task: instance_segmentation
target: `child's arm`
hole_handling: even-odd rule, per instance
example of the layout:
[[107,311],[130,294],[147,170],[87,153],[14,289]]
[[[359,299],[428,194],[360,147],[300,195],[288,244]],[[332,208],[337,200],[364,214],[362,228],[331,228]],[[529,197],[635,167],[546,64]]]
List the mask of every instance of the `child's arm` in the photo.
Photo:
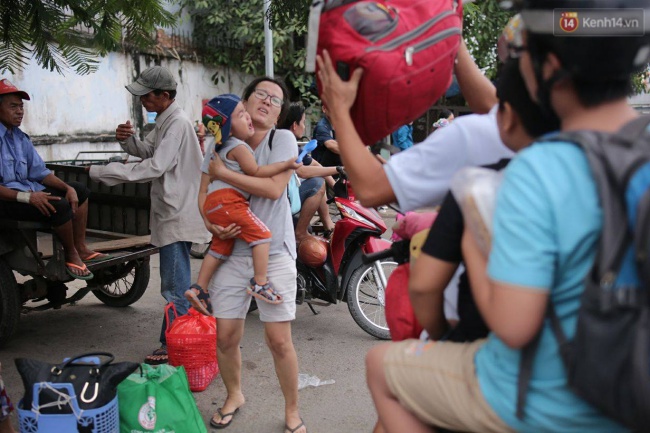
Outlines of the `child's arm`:
[[259,166],[256,162],[254,156],[244,145],[233,148],[227,155],[227,158],[237,162],[242,170],[247,175],[257,177],[272,177],[287,170],[295,170],[303,164],[297,164],[294,160],[290,160]]
[[409,279],[409,294],[416,318],[425,330],[426,329],[432,339],[440,339],[449,328],[444,312],[444,291],[456,271],[458,264],[441,260],[422,252],[411,268]]

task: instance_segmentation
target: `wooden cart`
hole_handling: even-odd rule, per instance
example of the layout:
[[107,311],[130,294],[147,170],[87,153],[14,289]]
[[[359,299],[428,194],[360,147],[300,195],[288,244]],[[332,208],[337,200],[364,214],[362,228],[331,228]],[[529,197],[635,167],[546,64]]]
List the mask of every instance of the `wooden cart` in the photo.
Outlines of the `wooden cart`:
[[[0,346],[4,345],[14,334],[18,326],[21,313],[57,308],[78,301],[91,292],[103,303],[112,307],[124,307],[132,304],[142,297],[148,285],[150,274],[150,256],[158,252],[157,248],[150,244],[149,227],[150,201],[149,193],[150,183],[124,184],[109,187],[91,180],[84,168],[85,164],[103,162],[78,159],[47,164],[57,177],[67,182],[76,181],[86,184],[91,190],[89,209],[87,235],[89,246],[92,250],[110,253],[111,259],[87,265],[95,277],[89,281],[73,280],[66,271],[62,245],[53,234],[50,227],[41,223],[0,219]],[[78,284],[71,285],[72,280]]]

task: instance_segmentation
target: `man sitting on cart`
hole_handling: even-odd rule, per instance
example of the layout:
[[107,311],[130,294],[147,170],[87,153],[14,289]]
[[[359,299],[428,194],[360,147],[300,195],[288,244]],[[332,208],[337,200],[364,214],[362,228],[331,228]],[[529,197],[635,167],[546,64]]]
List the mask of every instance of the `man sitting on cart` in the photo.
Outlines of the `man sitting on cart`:
[[88,197],[90,192],[86,186],[77,182],[65,183],[54,175],[45,165],[27,134],[20,129],[24,114],[23,100],[31,100],[27,93],[18,89],[8,79],[0,79],[0,218],[19,220],[38,221],[49,223],[60,240],[64,249],[66,271],[72,278],[88,280],[94,277],[85,264],[107,259],[108,255],[92,251],[86,245],[85,238],[88,210]]

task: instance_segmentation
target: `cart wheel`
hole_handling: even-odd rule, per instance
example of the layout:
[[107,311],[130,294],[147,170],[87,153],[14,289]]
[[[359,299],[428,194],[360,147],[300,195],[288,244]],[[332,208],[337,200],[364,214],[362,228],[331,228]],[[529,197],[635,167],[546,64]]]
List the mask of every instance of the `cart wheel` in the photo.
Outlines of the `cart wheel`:
[[17,330],[20,317],[21,306],[19,289],[14,275],[10,267],[4,261],[0,259],[0,347],[4,346]]
[[102,302],[111,307],[126,307],[138,301],[143,295],[148,285],[150,276],[150,261],[148,257],[143,260],[135,260],[115,266],[110,267],[97,272],[94,279],[90,282],[100,281],[99,285],[93,286],[93,294]]

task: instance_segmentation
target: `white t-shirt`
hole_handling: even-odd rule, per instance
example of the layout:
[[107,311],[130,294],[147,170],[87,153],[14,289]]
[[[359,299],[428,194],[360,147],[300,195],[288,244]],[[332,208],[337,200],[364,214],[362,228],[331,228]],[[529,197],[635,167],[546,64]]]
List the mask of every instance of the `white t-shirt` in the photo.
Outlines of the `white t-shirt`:
[[448,126],[440,129],[429,135],[425,141],[395,155],[383,166],[402,212],[439,205],[448,191],[451,178],[459,169],[469,166],[478,166],[495,163],[503,158],[510,158],[515,154],[503,144],[500,138],[496,118],[497,105],[487,114],[474,114],[458,117]]

